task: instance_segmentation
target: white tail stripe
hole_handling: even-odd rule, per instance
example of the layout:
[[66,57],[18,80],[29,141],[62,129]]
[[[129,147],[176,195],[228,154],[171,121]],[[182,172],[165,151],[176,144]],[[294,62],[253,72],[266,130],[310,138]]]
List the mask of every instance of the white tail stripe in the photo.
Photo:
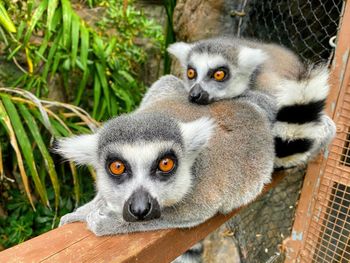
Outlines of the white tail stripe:
[[327,67],[320,67],[315,69],[312,69],[307,79],[299,81],[293,80],[282,80],[277,90],[278,90],[276,96],[279,107],[284,106],[296,104],[300,103],[301,104],[308,103],[312,101],[316,101],[325,100],[328,95],[329,91],[328,79],[329,75]]

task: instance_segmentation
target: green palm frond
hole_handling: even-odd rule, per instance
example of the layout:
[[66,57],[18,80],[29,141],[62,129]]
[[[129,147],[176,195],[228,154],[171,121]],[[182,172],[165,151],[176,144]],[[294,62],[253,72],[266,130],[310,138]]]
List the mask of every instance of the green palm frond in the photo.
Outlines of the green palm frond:
[[8,14],[2,2],[0,0],[0,25],[4,27],[6,31],[10,33],[14,33],[16,32],[16,28],[14,24]]
[[[65,89],[74,97],[74,104],[89,108],[90,102],[81,94],[88,89],[94,90],[91,94],[94,101],[93,117],[97,119],[107,119],[114,115],[129,111],[140,101],[144,86],[137,80],[135,67],[144,61],[146,56],[143,50],[133,42],[143,34],[147,38],[153,34],[155,38],[155,42],[162,43],[164,39],[160,27],[156,27],[151,21],[147,21],[141,12],[136,11],[130,4],[124,6],[127,13],[123,14],[123,8],[118,9],[118,4],[123,5],[123,0],[117,0],[101,1],[106,14],[96,27],[92,27],[79,17],[69,0],[42,0],[37,3],[27,21],[20,21],[18,27],[21,34],[11,35],[7,41],[11,52],[7,59],[25,56],[27,68],[24,68],[17,63],[24,74],[14,82],[10,84],[31,91],[40,97],[47,96],[50,82],[57,76],[61,79]],[[109,30],[114,27],[121,31],[116,31],[114,36],[110,36]],[[72,89],[72,85],[76,87]]]
[[[49,146],[52,138],[57,137],[70,135],[74,133],[85,133],[89,131],[95,131],[99,125],[87,112],[76,106],[60,102],[44,100],[39,99],[29,92],[20,89],[4,88],[0,88],[0,122],[7,131],[7,136],[17,157],[18,165],[25,191],[32,206],[34,206],[30,185],[30,181],[33,181],[35,190],[39,195],[41,200],[45,205],[49,206],[45,184],[37,171],[41,169],[37,165],[43,163],[48,174],[55,193],[55,208],[58,207],[60,195],[60,187],[58,175]],[[76,200],[79,201],[79,183],[76,178],[77,174],[74,166],[70,165],[73,178]],[[40,155],[33,156],[37,151]],[[56,110],[52,110],[53,106]]]
[[[24,1],[0,0],[0,157],[0,211],[5,211],[5,218],[0,216],[0,246],[7,247],[49,230],[58,225],[59,217],[92,198],[94,191],[93,182],[96,176],[92,167],[77,169],[73,163],[65,163],[51,150],[53,138],[95,131],[101,121],[122,113],[131,111],[140,101],[145,88],[138,76],[147,55],[141,45],[152,44],[161,54],[165,51],[162,27],[147,18],[142,11],[135,8],[132,0],[94,0],[84,1],[52,0]],[[89,13],[97,10],[99,15],[97,21],[86,21],[80,16],[82,8]],[[59,94],[67,103],[45,99],[53,94]]]

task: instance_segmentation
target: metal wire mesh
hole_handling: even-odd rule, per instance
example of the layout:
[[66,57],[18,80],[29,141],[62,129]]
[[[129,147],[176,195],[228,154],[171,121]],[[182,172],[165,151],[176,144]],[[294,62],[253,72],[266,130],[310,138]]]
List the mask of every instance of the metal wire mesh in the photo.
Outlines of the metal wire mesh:
[[299,167],[289,171],[287,176],[274,188],[240,211],[239,214],[229,221],[226,225],[232,232],[240,250],[241,254],[241,263],[280,263],[284,262],[284,256],[282,250],[282,243],[284,239],[290,235],[290,230],[292,226],[292,219],[295,212],[296,204],[299,197],[299,191],[302,185],[305,172],[306,171]]
[[[345,2],[340,0],[268,0],[264,1],[254,0],[242,0],[236,2],[231,13],[235,18],[238,36],[255,38],[264,41],[279,43],[295,51],[305,61],[330,63],[333,55],[334,47],[330,43],[336,37],[343,7]],[[311,263],[309,262],[321,263],[350,262],[350,214],[349,210],[350,198],[350,87],[344,98],[340,119],[344,126],[341,133],[337,134],[336,140],[330,150],[328,164],[323,172],[324,176],[321,182],[312,218],[300,257],[300,262]],[[257,262],[266,262],[265,258],[258,253]],[[275,245],[274,241],[270,239],[272,249]],[[256,262],[250,259],[246,262]]]
[[332,53],[332,47],[329,42],[333,36],[336,36],[338,25],[343,3],[341,0],[269,0],[265,1],[255,0],[243,0],[232,16],[237,16],[238,24],[238,30],[237,34],[246,37],[252,37],[266,41],[278,43],[290,48],[300,55],[302,59],[314,62],[327,61],[330,57]]
[[341,102],[340,114],[337,121],[338,131],[337,136],[332,145],[324,172],[324,176],[321,180],[311,222],[308,230],[304,248],[301,252],[301,262],[330,263],[340,263],[350,262],[350,86],[349,84]]

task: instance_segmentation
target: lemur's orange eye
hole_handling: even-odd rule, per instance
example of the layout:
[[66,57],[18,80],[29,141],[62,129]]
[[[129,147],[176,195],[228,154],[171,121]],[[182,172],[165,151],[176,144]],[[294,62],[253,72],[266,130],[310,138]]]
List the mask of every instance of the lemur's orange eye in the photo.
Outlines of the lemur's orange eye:
[[187,71],[187,77],[190,79],[194,79],[196,76],[196,72],[193,68],[189,68]]
[[223,70],[216,70],[218,71],[214,72],[213,76],[216,81],[221,81],[225,78],[226,74]]
[[124,163],[118,160],[116,161],[115,161],[111,163],[110,162],[109,168],[110,172],[114,175],[118,176],[124,173],[125,169],[125,167]]
[[161,171],[166,173],[171,171],[174,168],[175,164],[174,160],[170,159],[172,158],[166,157],[162,159],[161,159],[158,165],[159,170],[161,170]]

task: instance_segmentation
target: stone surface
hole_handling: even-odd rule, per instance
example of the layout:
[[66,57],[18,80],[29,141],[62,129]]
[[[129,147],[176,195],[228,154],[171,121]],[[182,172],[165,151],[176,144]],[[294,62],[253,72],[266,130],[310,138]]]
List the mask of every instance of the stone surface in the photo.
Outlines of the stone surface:
[[[231,16],[232,11],[242,9],[242,1],[238,0],[178,0],[173,17],[174,30],[176,34],[177,41],[193,42],[198,40],[216,36],[233,36],[237,35],[237,30],[239,21],[239,17],[235,16]],[[176,60],[172,60],[172,74],[181,77],[180,65]]]
[[179,0],[174,11],[173,21],[174,19],[174,30],[179,40],[190,42],[205,38],[223,35],[232,35],[236,33],[235,26],[231,23],[235,20],[231,16],[231,6],[238,1],[212,0]]

